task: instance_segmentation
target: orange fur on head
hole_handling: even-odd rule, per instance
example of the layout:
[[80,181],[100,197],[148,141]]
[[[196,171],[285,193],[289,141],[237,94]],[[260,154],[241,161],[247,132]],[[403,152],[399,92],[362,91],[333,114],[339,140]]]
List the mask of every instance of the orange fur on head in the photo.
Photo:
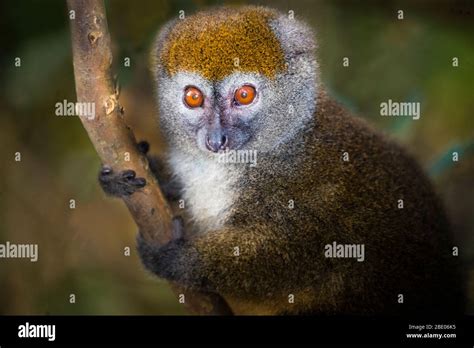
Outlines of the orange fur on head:
[[277,14],[272,10],[259,7],[245,7],[238,10],[227,8],[220,8],[212,11],[199,13],[178,21],[171,30],[167,41],[161,52],[160,59],[167,73],[171,75],[181,71],[197,72],[207,79],[220,80],[235,71],[254,72],[273,78],[275,74],[285,69],[284,53],[277,39],[268,24],[270,20],[276,18]]

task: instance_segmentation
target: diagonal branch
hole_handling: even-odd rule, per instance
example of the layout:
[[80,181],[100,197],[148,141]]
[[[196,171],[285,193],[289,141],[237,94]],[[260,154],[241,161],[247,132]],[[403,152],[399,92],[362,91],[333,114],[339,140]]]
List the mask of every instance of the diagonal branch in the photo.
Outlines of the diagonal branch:
[[[137,151],[135,136],[123,121],[123,110],[118,101],[118,92],[115,87],[111,72],[112,59],[111,44],[103,0],[67,0],[68,8],[71,17],[72,10],[75,18],[70,20],[71,25],[74,71],[76,86],[77,101],[81,103],[86,102],[95,104],[95,117],[91,119],[80,117],[81,121],[89,136],[102,162],[112,167],[116,171],[131,169],[135,171],[138,177],[146,178],[147,184],[142,190],[124,199],[126,205],[139,228],[140,232],[147,241],[161,245],[167,243],[171,238],[171,226],[172,212],[161,191],[155,178],[149,169],[147,159]],[[186,299],[187,307],[198,314],[230,314],[229,310],[226,304],[219,296],[193,292],[186,292]]]

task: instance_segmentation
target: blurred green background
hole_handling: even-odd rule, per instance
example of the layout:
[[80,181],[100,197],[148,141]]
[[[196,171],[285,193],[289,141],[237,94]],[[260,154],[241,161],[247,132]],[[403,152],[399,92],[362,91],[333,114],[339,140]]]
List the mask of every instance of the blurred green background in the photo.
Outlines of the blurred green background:
[[[75,94],[68,20],[65,1],[1,1],[0,90],[0,243],[39,243],[39,261],[0,259],[0,314],[185,314],[184,310],[166,283],[146,274],[139,261],[135,249],[136,227],[122,201],[105,198],[96,181],[99,160],[78,118],[55,116],[55,104],[64,100],[75,101]],[[251,3],[265,4],[286,12],[293,10],[296,17],[305,19],[315,28],[322,79],[330,93],[352,110],[406,145],[430,174],[446,204],[468,278],[474,279],[474,19],[474,5],[466,1],[261,1]],[[150,140],[154,153],[163,149],[155,122],[155,107],[152,95],[153,89],[148,70],[148,51],[154,35],[160,26],[183,10],[188,14],[222,2],[201,0],[189,1],[137,1],[116,0],[107,2],[107,16],[113,43],[115,66],[122,88],[121,102],[125,109],[126,118],[139,139]],[[421,119],[416,122],[406,117],[380,117],[380,102],[388,101],[421,101]],[[473,313],[473,280],[468,281],[470,304],[467,312]],[[461,155],[458,163],[451,162],[451,152],[457,150]],[[14,162],[14,155],[18,150],[22,155],[22,162]],[[76,199],[76,210],[69,209],[69,199]],[[397,10],[404,10],[404,20],[397,20]],[[350,67],[343,67],[343,57],[350,57]],[[452,57],[459,57],[459,67],[452,67]],[[69,303],[69,294],[76,294],[76,304]],[[126,57],[131,58],[131,67],[125,67],[123,63]],[[14,66],[16,56],[21,58],[21,67]],[[127,245],[132,251],[130,256],[123,256]],[[244,1],[229,1],[234,4],[250,3]]]

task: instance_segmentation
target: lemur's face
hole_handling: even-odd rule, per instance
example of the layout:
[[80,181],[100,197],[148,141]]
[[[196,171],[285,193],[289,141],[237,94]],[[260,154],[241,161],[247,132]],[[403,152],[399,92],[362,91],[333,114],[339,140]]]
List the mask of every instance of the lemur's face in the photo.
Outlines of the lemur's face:
[[179,115],[179,119],[190,140],[194,139],[196,145],[200,150],[215,152],[226,150],[233,150],[241,148],[248,142],[251,136],[252,119],[264,116],[260,113],[267,108],[271,99],[267,96],[269,81],[255,74],[236,72],[219,81],[211,81],[206,79],[198,73],[188,72],[180,72],[167,82],[168,95],[164,97],[170,105],[175,105],[175,110]]
[[280,142],[300,124],[314,111],[316,69],[312,55],[313,46],[296,52],[293,41],[296,29],[303,29],[296,22],[292,28],[287,22],[292,20],[280,17],[274,12],[263,8],[245,7],[240,9],[223,9],[202,13],[174,22],[164,29],[158,39],[155,61],[157,66],[158,99],[160,104],[160,121],[170,142],[175,146],[194,152],[198,151],[212,154],[224,150],[244,149],[268,151]]

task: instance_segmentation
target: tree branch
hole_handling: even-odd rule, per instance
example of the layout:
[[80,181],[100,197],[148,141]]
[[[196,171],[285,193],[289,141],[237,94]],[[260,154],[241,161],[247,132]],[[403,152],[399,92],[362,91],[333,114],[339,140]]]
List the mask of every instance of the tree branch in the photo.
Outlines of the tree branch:
[[[70,20],[71,28],[75,82],[76,86],[77,101],[95,104],[95,116],[92,120],[85,117],[80,118],[102,162],[110,166],[116,171],[131,169],[135,171],[138,177],[146,178],[147,185],[141,190],[124,199],[126,205],[139,228],[139,231],[147,241],[159,245],[166,244],[171,238],[171,226],[172,212],[162,193],[154,176],[150,171],[147,160],[143,155],[138,152],[134,135],[124,122],[123,117],[123,110],[118,101],[119,96],[111,74],[112,56],[110,38],[103,0],[67,0],[70,18],[72,10],[75,18]],[[199,314],[230,314],[230,310],[223,299],[216,295],[186,292],[186,302],[188,309]],[[175,292],[180,290],[173,286]]]

